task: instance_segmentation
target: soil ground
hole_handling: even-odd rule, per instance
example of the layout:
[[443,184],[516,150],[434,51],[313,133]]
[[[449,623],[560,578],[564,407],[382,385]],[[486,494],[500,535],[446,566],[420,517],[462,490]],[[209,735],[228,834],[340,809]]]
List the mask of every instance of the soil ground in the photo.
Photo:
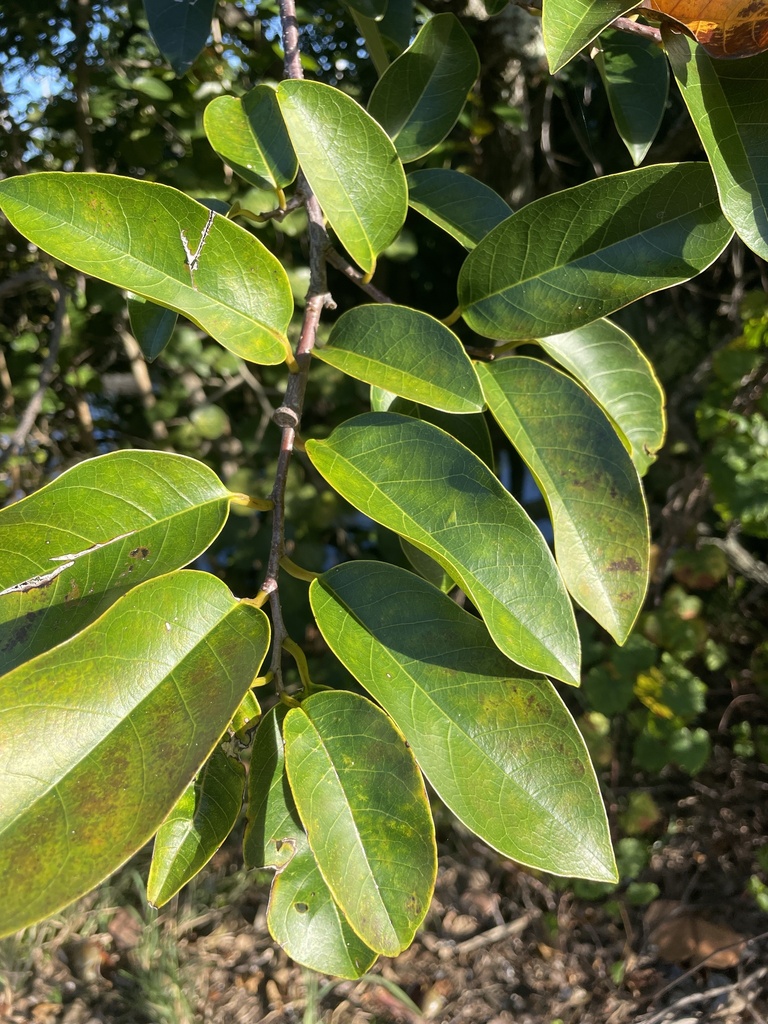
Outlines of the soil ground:
[[228,842],[197,882],[160,913],[142,907],[140,875],[146,876],[146,850],[114,880],[53,921],[0,944],[0,1021],[45,1024],[295,1024],[324,1021],[333,1024],[409,1024],[422,1018],[448,1024],[673,1024],[768,1022],[768,920],[747,888],[752,875],[761,877],[755,855],[768,836],[768,766],[734,757],[729,748],[716,747],[710,766],[697,779],[663,774],[651,792],[666,816],[647,837],[651,861],[639,880],[656,883],[660,896],[645,907],[632,906],[622,887],[608,898],[578,899],[552,879],[527,872],[492,851],[450,820],[439,826],[440,867],[434,904],[413,946],[395,960],[380,959],[369,978],[357,983],[321,978],[292,963],[269,939],[265,917],[269,880],[242,870],[236,841]]

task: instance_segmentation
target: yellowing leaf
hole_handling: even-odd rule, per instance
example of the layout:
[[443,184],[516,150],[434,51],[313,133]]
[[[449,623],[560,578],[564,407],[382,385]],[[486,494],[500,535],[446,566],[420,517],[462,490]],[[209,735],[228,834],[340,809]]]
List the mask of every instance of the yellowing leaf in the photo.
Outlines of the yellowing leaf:
[[645,0],[643,6],[662,15],[664,20],[684,27],[704,48],[712,56],[718,58],[737,58],[750,56],[768,50],[768,5],[754,0]]

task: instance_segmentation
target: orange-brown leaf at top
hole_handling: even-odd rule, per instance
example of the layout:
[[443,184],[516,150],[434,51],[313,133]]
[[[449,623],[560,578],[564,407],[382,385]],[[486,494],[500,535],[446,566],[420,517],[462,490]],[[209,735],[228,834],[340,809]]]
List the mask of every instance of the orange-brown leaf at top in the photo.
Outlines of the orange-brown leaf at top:
[[656,12],[664,19],[685,27],[688,31],[704,48],[710,56],[717,58],[733,58],[746,57],[768,50],[768,2],[764,0],[644,0],[643,7]]

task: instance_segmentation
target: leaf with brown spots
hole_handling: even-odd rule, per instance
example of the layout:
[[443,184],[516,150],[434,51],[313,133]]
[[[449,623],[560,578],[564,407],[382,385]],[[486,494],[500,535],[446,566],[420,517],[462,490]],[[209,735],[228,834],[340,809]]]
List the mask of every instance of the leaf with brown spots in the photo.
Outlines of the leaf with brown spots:
[[309,597],[319,628],[333,652],[389,714],[408,741],[420,767],[444,803],[474,832],[496,849],[520,863],[559,874],[615,882],[614,858],[595,774],[580,733],[552,684],[508,661],[494,645],[484,625],[427,582],[402,569],[380,563],[359,561],[337,566],[312,583]]
[[645,0],[644,7],[662,16],[662,20],[682,28],[702,45],[709,55],[716,58],[743,58],[768,50],[768,4],[763,0]]

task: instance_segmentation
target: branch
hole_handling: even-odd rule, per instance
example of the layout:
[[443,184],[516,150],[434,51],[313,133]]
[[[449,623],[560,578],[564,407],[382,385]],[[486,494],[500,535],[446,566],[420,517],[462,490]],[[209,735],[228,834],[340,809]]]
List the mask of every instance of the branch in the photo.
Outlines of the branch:
[[[295,354],[297,371],[290,375],[283,403],[274,413],[273,420],[282,432],[280,449],[274,485],[270,497],[273,503],[272,537],[266,575],[260,589],[262,593],[268,594],[273,626],[273,645],[271,667],[278,692],[283,692],[282,671],[282,650],[289,638],[282,615],[278,580],[281,560],[285,553],[285,493],[288,470],[296,441],[301,418],[312,351],[316,341],[318,327],[323,309],[334,305],[327,286],[326,259],[330,244],[321,208],[304,176],[300,173],[296,190],[304,194],[308,218],[310,280],[301,331]],[[286,78],[303,78],[298,47],[298,31],[294,0],[281,0],[280,7],[285,56],[284,65]]]
[[329,247],[326,253],[326,260],[378,303],[393,303],[392,299],[369,282],[365,282],[364,275],[333,248]]

